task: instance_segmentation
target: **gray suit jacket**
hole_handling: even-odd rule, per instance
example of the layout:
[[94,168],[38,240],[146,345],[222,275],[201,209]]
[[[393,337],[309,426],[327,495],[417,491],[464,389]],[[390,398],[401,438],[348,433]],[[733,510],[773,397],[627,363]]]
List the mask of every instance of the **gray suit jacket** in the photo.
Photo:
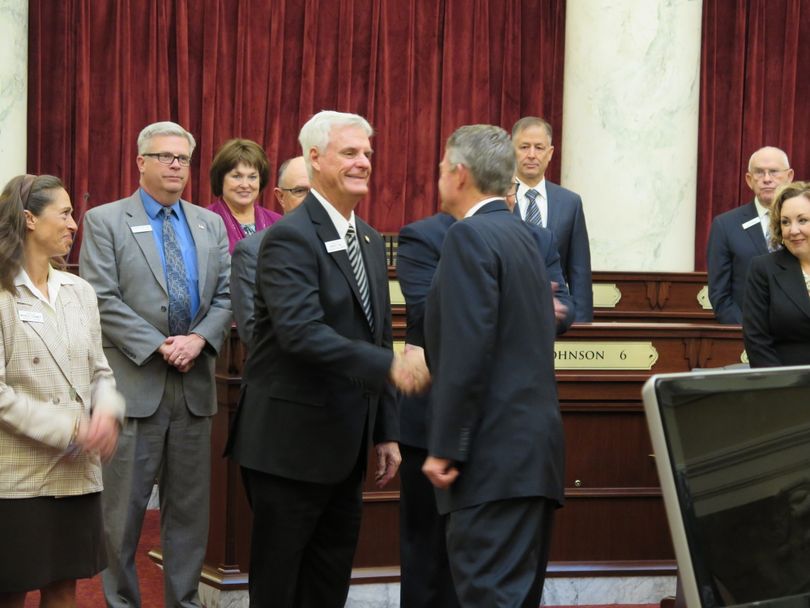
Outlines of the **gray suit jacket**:
[[[85,214],[83,241],[80,256],[80,273],[94,288],[98,298],[104,350],[115,376],[119,389],[126,399],[128,417],[148,417],[156,411],[163,393],[169,366],[156,351],[168,335],[168,294],[160,257],[151,231],[138,231],[136,227],[150,225],[138,190],[132,196],[91,209]],[[195,243],[197,256],[200,309],[191,322],[190,333],[201,335],[207,343],[192,369],[183,375],[183,388],[188,408],[194,415],[213,415],[216,411],[216,397],[214,383],[214,362],[231,322],[229,287],[230,260],[224,224],[219,216],[185,201],[180,201]]]
[[233,314],[239,336],[244,345],[249,347],[251,343],[255,321],[254,302],[256,287],[256,270],[259,251],[265,233],[263,230],[237,242],[232,253],[231,280],[230,288]]

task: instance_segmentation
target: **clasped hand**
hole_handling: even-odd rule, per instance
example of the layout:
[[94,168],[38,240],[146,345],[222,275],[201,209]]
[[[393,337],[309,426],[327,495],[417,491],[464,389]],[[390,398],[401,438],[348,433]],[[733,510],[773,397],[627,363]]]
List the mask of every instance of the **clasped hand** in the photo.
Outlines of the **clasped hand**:
[[424,392],[430,384],[430,375],[425,361],[424,350],[420,347],[406,344],[404,354],[395,354],[390,371],[390,379],[397,389],[406,394],[415,394]]

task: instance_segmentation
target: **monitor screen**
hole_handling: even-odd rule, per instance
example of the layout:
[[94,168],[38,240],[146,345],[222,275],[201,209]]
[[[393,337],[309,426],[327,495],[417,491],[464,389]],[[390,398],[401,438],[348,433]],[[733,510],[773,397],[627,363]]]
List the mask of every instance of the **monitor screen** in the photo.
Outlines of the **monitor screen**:
[[762,606],[810,606],[810,413],[810,367],[711,373],[698,373],[656,377],[652,379],[670,467],[692,569],[702,607],[733,606],[761,602]]

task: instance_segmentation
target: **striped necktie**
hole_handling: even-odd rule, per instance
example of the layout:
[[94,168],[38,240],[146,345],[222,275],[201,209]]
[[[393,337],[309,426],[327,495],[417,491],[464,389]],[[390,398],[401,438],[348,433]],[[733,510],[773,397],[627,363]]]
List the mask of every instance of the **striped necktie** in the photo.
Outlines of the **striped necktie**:
[[354,273],[361,299],[362,306],[370,327],[373,327],[373,314],[370,301],[369,289],[368,282],[355,230],[353,226],[349,225],[346,235],[347,250],[350,262]]
[[531,224],[542,226],[542,217],[538,206],[536,202],[539,192],[533,188],[526,191],[526,197],[529,202],[527,208],[525,221]]

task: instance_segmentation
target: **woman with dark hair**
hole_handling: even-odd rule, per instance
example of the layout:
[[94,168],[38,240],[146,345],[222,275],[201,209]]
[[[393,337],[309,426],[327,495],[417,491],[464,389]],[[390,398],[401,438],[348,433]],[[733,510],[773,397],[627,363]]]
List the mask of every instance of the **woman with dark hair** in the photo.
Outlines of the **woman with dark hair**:
[[243,139],[232,139],[225,143],[217,153],[212,162],[209,173],[212,191],[219,199],[207,208],[222,216],[229,239],[229,250],[232,254],[237,242],[243,238],[268,227],[281,218],[281,214],[266,209],[256,204],[259,195],[269,182],[269,162],[263,149],[254,141]]
[[96,296],[90,285],[80,278],[53,268],[52,260],[68,254],[77,228],[68,194],[57,177],[25,175],[12,178],[0,195],[0,540],[6,558],[0,571],[0,607],[23,607],[27,590],[41,590],[41,606],[75,606],[76,579],[91,577],[105,567],[101,513],[101,461],[114,453],[124,406],[101,346],[101,333]]
[[753,258],[748,272],[743,309],[743,335],[746,351],[751,367],[802,365],[810,364],[810,242],[810,182],[793,182],[780,187],[776,194],[769,213],[771,247],[782,247],[771,253]]

